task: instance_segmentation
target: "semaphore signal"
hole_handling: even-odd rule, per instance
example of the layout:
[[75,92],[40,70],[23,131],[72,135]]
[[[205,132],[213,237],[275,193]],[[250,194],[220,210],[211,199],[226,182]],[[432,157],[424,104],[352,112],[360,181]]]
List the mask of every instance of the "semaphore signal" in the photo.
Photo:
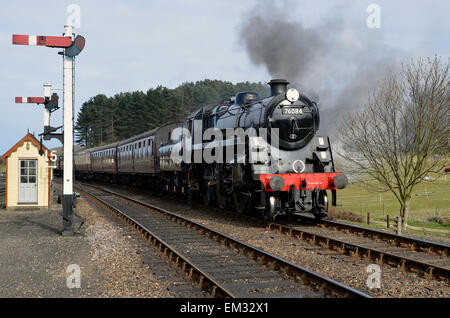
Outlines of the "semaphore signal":
[[25,103],[40,104],[44,104],[45,102],[45,98],[43,97],[15,97],[15,103]]
[[[73,59],[77,55],[84,49],[85,43],[85,38],[79,35],[73,39],[72,29],[72,25],[64,25],[65,31],[64,36],[21,35],[12,35],[12,44],[17,45],[43,46],[54,48],[63,48],[64,65],[63,70],[64,82],[63,86],[64,94],[64,134],[63,138],[64,150],[63,197],[63,228],[62,235],[67,236],[73,235],[73,134]],[[50,97],[49,92],[49,88],[44,85],[45,98],[27,97],[16,97],[16,103],[30,103],[45,104],[44,117],[44,136],[49,134],[55,129],[50,126],[50,113],[58,108],[58,97],[55,93]]]
[[29,35],[13,35],[13,40],[12,44],[17,45],[26,45],[45,46],[50,47],[67,48],[72,45],[72,38],[67,37],[51,36]]

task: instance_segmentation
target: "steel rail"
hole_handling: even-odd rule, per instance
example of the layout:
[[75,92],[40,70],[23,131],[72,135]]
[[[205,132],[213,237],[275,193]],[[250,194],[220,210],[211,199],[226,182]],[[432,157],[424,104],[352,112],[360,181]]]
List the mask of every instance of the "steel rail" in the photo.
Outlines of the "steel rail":
[[[450,245],[443,243],[435,242],[404,235],[400,235],[366,227],[328,219],[316,220],[315,218],[299,214],[295,214],[289,218],[296,221],[300,220],[314,225],[318,225],[354,234],[362,234],[367,237],[377,240],[382,240],[398,247],[405,246],[416,251],[421,252],[432,253],[445,256],[450,256]],[[259,223],[268,227],[272,225],[279,228],[281,224],[275,222],[267,221],[247,215],[240,214],[228,209],[221,209],[212,207],[208,207],[220,213],[226,213],[234,215]],[[204,208],[201,204],[197,205]]]
[[[97,189],[135,203],[150,209],[168,217],[175,222],[183,224],[221,242],[227,246],[236,248],[253,259],[261,260],[263,264],[270,265],[276,269],[282,270],[290,276],[301,279],[305,284],[309,285],[318,286],[321,291],[324,295],[328,295],[345,297],[372,298],[369,295],[319,274],[270,254],[252,246],[221,233],[169,211],[141,201],[131,198],[119,193],[90,184],[82,184],[82,185],[95,188]],[[180,262],[184,262],[183,268],[188,267],[192,278],[194,271],[197,275],[197,278],[200,284],[207,282],[215,287],[213,295],[220,295],[228,297],[235,297],[232,293],[224,288],[207,273],[203,271],[183,257],[173,248],[162,240],[153,234],[144,226],[135,221],[124,212],[119,210],[90,192],[86,190],[82,190],[100,202],[107,206],[122,218],[126,219],[127,223],[131,224],[143,234],[152,241],[158,243],[161,251],[163,245],[165,255],[170,252],[169,258],[173,261],[174,256]]]
[[320,234],[310,232],[290,226],[270,222],[268,225],[268,229],[277,231],[288,235],[328,249],[337,251],[342,254],[347,254],[356,257],[372,259],[379,264],[384,264],[396,267],[402,270],[407,270],[413,272],[419,272],[429,279],[433,279],[450,280],[450,269],[436,265],[423,262],[399,255],[364,246],[333,238]]
[[[374,260],[377,264],[383,264],[392,266],[402,270],[421,273],[427,278],[431,279],[446,280],[450,280],[450,269],[437,265],[424,262],[393,253],[383,251],[373,248],[330,237],[323,234],[320,234],[297,228],[293,226],[263,220],[253,217],[219,209],[216,210],[220,213],[224,213],[245,219],[265,227],[270,231],[276,231],[294,238],[306,241],[312,244],[333,250],[346,255]],[[414,238],[405,237],[413,243],[407,246],[415,251],[421,251],[414,242]],[[318,224],[312,217],[300,216],[305,218],[314,225]],[[375,240],[381,240],[381,237],[374,234],[371,238]],[[448,255],[447,250],[442,249],[442,255]],[[400,239],[394,242],[396,246],[400,246]],[[387,233],[396,238],[398,235]],[[435,243],[424,241],[433,245]],[[445,247],[445,245],[437,245]],[[382,231],[375,231],[383,233]]]
[[234,298],[233,294],[217,282],[208,274],[199,269],[198,267],[185,258],[174,248],[149,230],[144,226],[124,212],[108,203],[97,196],[85,190],[81,190],[101,203],[123,220],[130,225],[131,225],[137,230],[148,240],[159,249],[159,251],[164,253],[167,258],[178,267],[182,266],[182,268],[192,280],[197,281],[201,288],[211,287],[211,294],[215,297]]
[[[274,230],[298,239],[304,240],[312,244],[327,248],[342,254],[363,258],[370,259],[379,264],[383,264],[398,268],[400,270],[420,273],[425,277],[429,279],[450,280],[450,269],[437,265],[424,262],[407,257],[369,247],[330,237],[323,234],[319,234],[311,232],[288,225],[262,220],[258,218],[246,215],[239,214],[235,212],[216,208],[211,208],[220,213],[231,215],[238,218],[242,218],[265,227],[269,230]],[[340,222],[327,220],[318,221],[314,218],[302,215],[295,215],[294,220],[296,221],[300,219],[314,225],[327,224],[331,226],[335,224],[341,226],[338,230],[350,232],[354,234],[366,233],[366,236],[375,240],[382,240],[390,243],[398,247],[405,245],[412,250],[419,251],[426,251],[430,253],[434,252],[441,255],[448,255],[449,246],[442,244],[384,232]],[[104,190],[103,188],[89,184],[88,185]],[[124,196],[118,193],[115,193],[120,196]]]
[[296,215],[295,218],[304,221],[334,229],[349,232],[353,234],[362,234],[367,237],[377,240],[383,240],[397,246],[405,245],[406,246],[417,251],[423,251],[436,254],[450,256],[449,249],[450,251],[450,246],[442,243],[434,242],[408,236],[400,235],[366,227],[342,222],[333,220],[328,220],[324,219],[319,221],[307,216],[300,215]]
[[[424,262],[393,253],[383,251],[373,248],[330,237],[323,234],[319,234],[298,228],[294,226],[267,221],[251,216],[239,214],[233,211],[218,209],[213,209],[220,213],[224,213],[245,219],[265,227],[270,231],[274,230],[298,239],[304,240],[316,245],[344,254],[362,258],[371,259],[378,263],[392,266],[402,270],[421,273],[428,279],[434,279],[450,281],[450,269],[437,265]],[[416,239],[412,237],[403,236],[365,228],[360,226],[354,226],[350,224],[327,220],[318,221],[314,218],[302,215],[295,215],[295,219],[301,219],[315,225],[319,224],[342,225],[341,229],[354,234],[368,233],[372,234],[366,236],[376,241],[381,240],[388,242],[398,247],[405,245],[409,248],[416,251],[425,251],[429,253],[433,252],[440,255],[449,256],[450,246],[443,244]]]

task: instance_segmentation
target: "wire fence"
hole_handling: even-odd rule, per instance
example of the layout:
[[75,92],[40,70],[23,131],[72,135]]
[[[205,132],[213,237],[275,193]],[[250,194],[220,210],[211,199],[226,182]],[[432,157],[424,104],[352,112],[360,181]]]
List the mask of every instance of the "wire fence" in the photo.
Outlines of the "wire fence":
[[[376,192],[370,193],[369,190],[362,185],[354,184],[354,188],[347,190],[340,195],[337,202],[339,206],[336,211],[352,213],[356,216],[358,215],[364,219],[368,218],[368,214],[372,215],[372,219],[384,222],[386,222],[389,214],[391,218],[399,215],[400,205],[394,195],[389,192]],[[410,206],[409,221],[428,222],[435,220],[445,220],[446,223],[450,216],[450,202],[448,194],[448,185],[450,180],[446,180],[446,176],[442,176],[430,182],[420,183],[420,187],[413,192]]]

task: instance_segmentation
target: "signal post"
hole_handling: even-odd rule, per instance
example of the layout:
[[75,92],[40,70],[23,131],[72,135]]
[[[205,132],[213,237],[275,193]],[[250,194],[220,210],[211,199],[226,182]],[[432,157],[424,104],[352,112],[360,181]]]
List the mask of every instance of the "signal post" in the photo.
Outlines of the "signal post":
[[[72,209],[73,201],[73,94],[72,90],[73,62],[73,56],[67,56],[65,53],[64,58],[64,81],[63,85],[64,95],[64,153],[63,180],[63,195],[62,199],[63,209],[63,231],[62,235],[73,236],[73,213]],[[72,26],[65,25],[65,36],[72,38]]]
[[[85,38],[79,35],[72,40],[72,25],[64,25],[65,30],[64,37],[47,36],[13,35],[12,40],[13,44],[20,45],[34,45],[65,49],[62,53],[64,60],[64,81],[63,85],[64,93],[64,134],[63,138],[64,150],[63,185],[63,227],[62,236],[73,236],[73,136],[73,61],[74,57],[82,51],[85,45]],[[44,97],[37,100],[29,100],[32,102],[44,103],[47,97],[49,99],[44,112],[44,138],[49,140],[52,136],[58,138],[55,134],[50,134],[57,129],[50,126],[50,113],[57,108],[57,95],[55,93],[50,100],[50,88],[44,85]],[[54,95],[56,95],[56,108],[51,106],[55,104],[51,103]]]

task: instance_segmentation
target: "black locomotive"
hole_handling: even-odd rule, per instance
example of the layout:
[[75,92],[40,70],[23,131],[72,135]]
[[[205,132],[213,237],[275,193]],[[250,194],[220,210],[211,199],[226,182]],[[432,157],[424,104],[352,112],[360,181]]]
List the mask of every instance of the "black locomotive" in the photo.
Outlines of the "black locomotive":
[[172,123],[123,141],[100,147],[84,150],[75,154],[75,172],[77,177],[124,183],[132,183],[158,190],[175,192],[188,198],[201,197],[205,205],[215,204],[222,208],[232,206],[239,214],[254,211],[267,219],[273,219],[280,215],[298,212],[312,212],[318,219],[327,215],[328,207],[327,189],[332,192],[332,204],[336,206],[336,190],[344,188],[348,182],[344,174],[335,172],[329,137],[316,136],[320,121],[319,111],[316,103],[310,100],[295,89],[287,89],[287,80],[277,79],[269,82],[272,96],[262,98],[255,92],[242,92],[222,103],[203,107],[194,112],[182,123]]

